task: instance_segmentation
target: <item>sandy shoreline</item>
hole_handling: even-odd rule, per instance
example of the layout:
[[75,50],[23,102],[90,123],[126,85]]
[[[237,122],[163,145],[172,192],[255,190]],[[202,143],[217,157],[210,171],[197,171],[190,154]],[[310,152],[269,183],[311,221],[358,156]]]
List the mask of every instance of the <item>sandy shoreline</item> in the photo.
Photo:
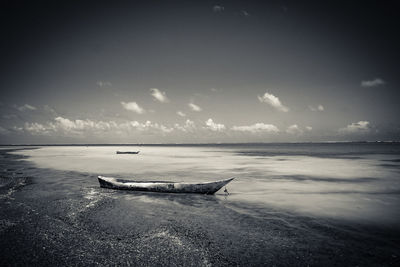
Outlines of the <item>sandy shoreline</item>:
[[[258,213],[255,208],[248,213],[246,207],[222,201],[214,197],[143,193],[120,192],[100,189],[95,182],[80,182],[92,179],[90,174],[39,169],[24,161],[18,161],[21,156],[7,154],[4,149],[1,153],[0,222],[0,266],[38,265],[43,266],[66,265],[119,265],[210,266],[252,265],[281,266],[392,266],[399,265],[400,231],[396,229],[302,216],[272,209],[268,212]],[[52,177],[66,177],[64,182],[50,184]],[[83,180],[74,180],[78,175]]]

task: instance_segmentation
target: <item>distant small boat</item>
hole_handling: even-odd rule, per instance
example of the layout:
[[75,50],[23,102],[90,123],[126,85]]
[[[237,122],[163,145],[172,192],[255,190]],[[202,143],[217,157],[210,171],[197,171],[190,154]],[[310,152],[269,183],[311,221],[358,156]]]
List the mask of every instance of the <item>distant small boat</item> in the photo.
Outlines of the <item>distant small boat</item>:
[[116,151],[116,154],[139,154],[140,151]]
[[174,193],[187,193],[210,194],[214,194],[224,186],[234,179],[234,178],[211,182],[195,183],[180,182],[162,181],[132,181],[115,178],[111,177],[97,176],[101,187],[105,188],[126,190],[141,191],[155,192]]

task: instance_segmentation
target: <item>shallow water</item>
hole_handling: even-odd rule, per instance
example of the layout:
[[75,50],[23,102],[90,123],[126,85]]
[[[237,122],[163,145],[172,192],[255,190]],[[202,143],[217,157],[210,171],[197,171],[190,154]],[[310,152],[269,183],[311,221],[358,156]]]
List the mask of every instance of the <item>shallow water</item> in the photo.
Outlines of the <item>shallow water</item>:
[[[227,198],[221,190],[215,198],[236,207],[238,211],[250,214],[275,209],[310,216],[343,219],[366,223],[389,225],[396,225],[400,220],[400,211],[397,207],[400,203],[400,144],[370,144],[366,143],[348,144],[272,144],[184,146],[72,146],[42,147],[38,149],[13,151],[28,157],[23,159],[34,163],[40,172],[50,168],[65,173],[59,177],[46,178],[47,187],[59,190],[63,188],[67,191],[72,189],[86,188],[85,198],[89,201],[88,208],[96,202],[104,192],[99,190],[96,175],[105,175],[143,180],[206,181],[236,177],[227,187],[230,193]],[[132,198],[144,202],[182,201],[202,201],[191,195],[177,197],[175,201],[173,196],[157,197],[153,194],[132,194],[120,193],[120,197]],[[141,151],[139,155],[116,155],[117,150]],[[81,173],[78,178],[74,172]]]

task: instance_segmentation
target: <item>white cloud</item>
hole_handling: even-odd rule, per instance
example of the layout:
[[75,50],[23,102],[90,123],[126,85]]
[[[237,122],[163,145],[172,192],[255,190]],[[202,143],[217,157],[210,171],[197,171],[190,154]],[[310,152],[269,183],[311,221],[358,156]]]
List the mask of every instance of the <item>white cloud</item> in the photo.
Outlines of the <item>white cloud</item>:
[[139,114],[141,114],[145,113],[145,110],[141,107],[135,102],[121,102],[122,106],[127,110],[133,111]]
[[27,104],[24,105],[19,107],[15,106],[19,111],[24,112],[22,111],[32,110],[36,110],[37,108],[31,105]]
[[213,131],[221,131],[225,130],[225,125],[221,124],[214,123],[212,119],[210,118],[205,122],[206,126],[205,128]]
[[324,106],[320,104],[316,107],[310,105],[308,106],[311,111],[324,111]]
[[193,103],[189,103],[188,106],[194,111],[199,112],[203,109],[197,105]]
[[259,101],[262,102],[266,103],[278,110],[284,112],[288,112],[289,110],[289,108],[285,106],[280,102],[279,98],[273,95],[274,94],[270,94],[267,92],[262,96],[258,96]]
[[168,103],[169,101],[169,99],[167,97],[165,92],[163,92],[156,88],[151,88],[150,90],[153,97],[160,102],[164,103]]
[[339,129],[339,132],[342,133],[362,133],[369,132],[370,128],[370,123],[367,121],[361,121],[353,123],[352,123],[348,125],[344,128]]
[[234,131],[238,131],[255,133],[264,132],[271,133],[275,133],[279,132],[279,130],[275,125],[269,124],[259,123],[255,123],[255,124],[247,126],[233,126],[232,129]]
[[187,115],[181,111],[177,111],[177,114],[182,117],[185,117]]
[[155,126],[152,126],[156,129],[159,129],[160,130],[164,133],[169,133],[175,130],[172,128],[167,127],[163,125],[158,125],[156,122]]
[[55,125],[52,123],[50,123],[46,125],[38,123],[25,123],[23,129],[33,135],[49,135],[56,130]]
[[188,119],[187,119],[184,125],[182,126],[179,124],[175,124],[174,127],[178,130],[185,132],[192,132],[194,131],[196,127],[194,122]]
[[212,12],[218,13],[219,12],[223,12],[224,11],[224,7],[219,5],[214,5],[212,9],[214,11]]
[[306,130],[309,131],[311,131],[313,128],[310,126],[306,126]]
[[[23,130],[33,135],[68,135],[82,136],[89,133],[92,135],[95,134],[97,135],[107,133],[105,132],[116,134],[129,134],[135,131],[141,132],[148,131],[163,133],[170,133],[175,129],[164,125],[148,121],[141,123],[137,121],[127,121],[118,123],[114,121],[95,121],[87,119],[83,120],[79,119],[73,120],[61,117],[56,117],[53,121],[42,124],[40,123],[25,123]],[[185,127],[190,127],[189,122]]]
[[299,134],[303,133],[303,129],[302,131],[297,124],[292,124],[294,125],[289,126],[286,130],[287,133],[292,134]]
[[92,128],[102,129],[103,130],[110,127],[109,126],[109,125],[102,122],[96,122],[86,119],[88,120],[81,120],[79,119],[75,120],[71,120],[67,118],[60,117],[56,117],[55,120],[57,124],[56,127],[62,129],[66,131],[79,131]]
[[110,87],[112,86],[111,82],[107,81],[97,81],[96,84],[100,87]]
[[361,83],[362,88],[363,87],[374,87],[378,86],[383,85],[386,83],[383,79],[379,78],[374,78],[376,79],[363,81]]
[[164,133],[169,133],[173,131],[175,129],[167,127],[161,124],[151,122],[149,120],[144,123],[141,123],[137,121],[130,121],[113,125],[114,128],[121,130],[129,131],[136,130],[141,131],[158,130]]

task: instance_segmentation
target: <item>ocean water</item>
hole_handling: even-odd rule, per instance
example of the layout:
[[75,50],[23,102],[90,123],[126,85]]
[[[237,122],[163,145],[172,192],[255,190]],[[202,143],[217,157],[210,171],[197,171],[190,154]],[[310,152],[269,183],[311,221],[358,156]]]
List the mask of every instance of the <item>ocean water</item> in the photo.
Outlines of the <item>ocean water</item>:
[[[85,199],[94,200],[87,205],[92,205],[105,192],[98,187],[97,175],[111,176],[139,180],[164,180],[193,182],[198,181],[211,181],[233,177],[237,178],[227,186],[230,195],[226,196],[222,190],[214,196],[204,196],[207,202],[211,197],[232,205],[238,212],[253,215],[260,212],[283,211],[300,215],[356,221],[361,223],[385,225],[397,225],[400,221],[400,145],[387,143],[327,143],[323,144],[268,144],[147,146],[44,146],[37,149],[18,150],[12,153],[28,156],[21,160],[29,161],[41,170],[37,175],[50,169],[73,175],[47,178],[46,183],[48,188],[72,190],[86,187]],[[133,193],[120,195],[145,202],[166,201],[153,194]],[[139,155],[116,154],[116,150],[127,151],[141,150]],[[198,196],[188,195],[184,199],[196,198],[199,202]]]

